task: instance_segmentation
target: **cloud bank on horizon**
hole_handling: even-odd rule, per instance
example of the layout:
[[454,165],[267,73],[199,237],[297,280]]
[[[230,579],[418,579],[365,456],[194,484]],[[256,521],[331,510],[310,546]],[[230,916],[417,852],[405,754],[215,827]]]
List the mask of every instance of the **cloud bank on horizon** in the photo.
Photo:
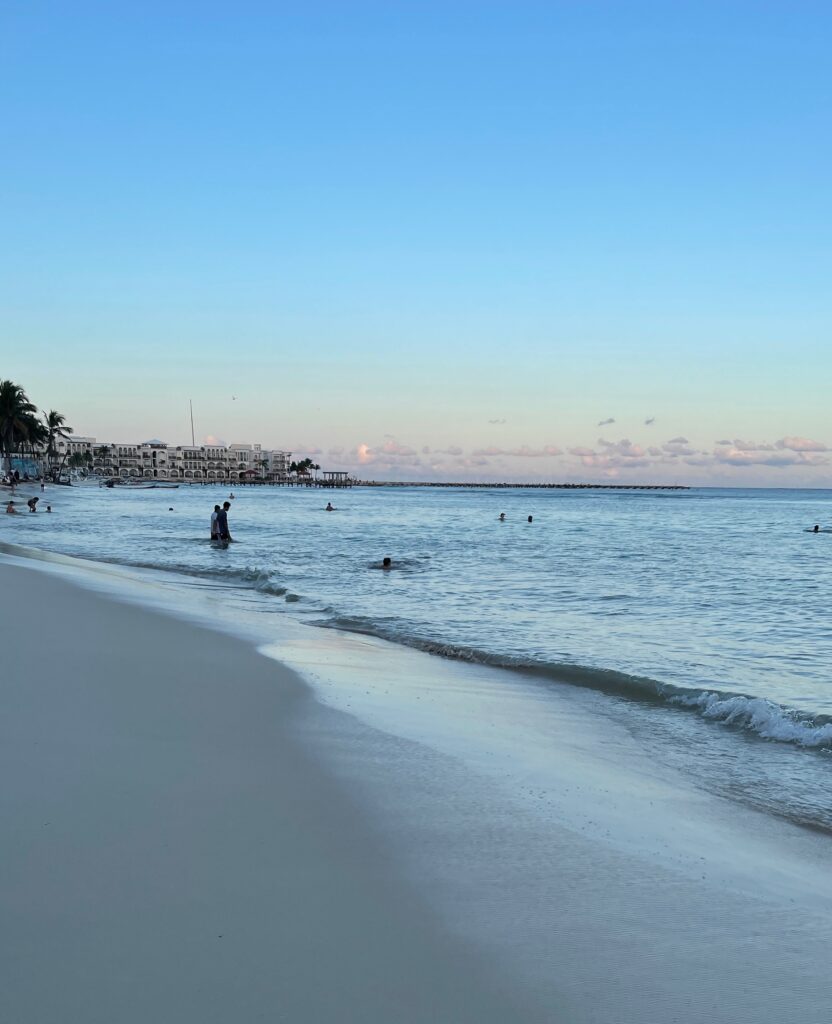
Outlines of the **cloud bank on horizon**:
[[[832,448],[823,442],[801,436],[785,436],[772,442],[721,439],[708,448],[695,446],[686,436],[677,435],[659,444],[643,445],[626,438],[615,440],[599,437],[593,446],[562,447],[552,443],[506,447],[491,445],[468,448],[453,443],[441,448],[405,444],[389,437],[379,444],[361,443],[351,448],[332,447],[325,453],[328,461],[365,479],[464,480],[579,482],[586,481],[727,484],[757,483],[757,478],[744,481],[734,470],[814,471],[823,470],[823,480],[831,480]],[[806,486],[805,480],[776,480],[770,476],[771,482]]]

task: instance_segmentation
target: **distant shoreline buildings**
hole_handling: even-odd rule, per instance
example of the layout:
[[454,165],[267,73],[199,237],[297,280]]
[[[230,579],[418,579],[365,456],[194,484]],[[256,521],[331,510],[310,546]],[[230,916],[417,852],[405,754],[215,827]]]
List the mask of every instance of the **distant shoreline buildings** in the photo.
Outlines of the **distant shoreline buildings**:
[[77,463],[83,459],[89,471],[103,478],[128,479],[133,478],[156,479],[167,481],[222,481],[235,482],[258,481],[282,483],[290,479],[291,452],[280,450],[264,450],[260,444],[202,445],[168,446],[165,442],[155,439],[141,443],[100,442],[94,437],[67,436],[55,439],[55,450],[58,463]]

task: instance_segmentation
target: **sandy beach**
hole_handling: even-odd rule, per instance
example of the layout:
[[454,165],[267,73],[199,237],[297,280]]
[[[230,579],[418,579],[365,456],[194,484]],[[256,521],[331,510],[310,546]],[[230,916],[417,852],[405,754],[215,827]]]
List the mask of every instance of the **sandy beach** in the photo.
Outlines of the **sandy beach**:
[[293,674],[232,639],[91,594],[53,577],[2,566],[3,669],[2,673],[3,875],[2,887],[3,1019],[28,1024],[215,1021],[493,1021],[543,1019],[501,980],[497,964],[448,935],[394,868],[384,846],[347,793],[306,754],[293,736],[292,719],[311,697]]
[[[122,570],[100,566],[92,583],[69,559],[33,570],[7,555],[2,564],[3,902],[4,1017],[21,1022],[177,1022],[281,1020],[296,1022],[562,1022],[570,1024],[825,1021],[831,989],[827,969],[832,914],[827,838],[712,797],[646,756],[633,735],[602,713],[601,696],[507,686],[500,670],[457,664],[375,640],[296,626],[260,655],[251,643],[141,605],[138,589],[125,604],[114,596]],[[188,590],[189,616],[210,623],[223,591]],[[111,594],[91,593],[104,579]]]

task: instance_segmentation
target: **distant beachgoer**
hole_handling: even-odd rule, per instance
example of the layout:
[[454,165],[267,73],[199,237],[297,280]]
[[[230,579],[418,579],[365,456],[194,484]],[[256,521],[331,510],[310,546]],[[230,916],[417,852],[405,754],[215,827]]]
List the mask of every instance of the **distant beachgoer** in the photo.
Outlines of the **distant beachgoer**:
[[334,506],[332,506],[331,502],[328,502],[328,503],[325,510],[328,511],[334,511],[336,510]]
[[40,486],[41,492],[44,492],[45,490],[45,484],[42,480]]
[[235,496],[233,492],[231,492],[229,496],[230,499],[233,500],[235,499]]
[[32,497],[26,502],[30,512],[35,513],[37,510],[36,506],[39,500],[39,497]]
[[174,511],[174,508],[173,507],[169,507],[169,511]]
[[533,516],[531,515],[529,515],[527,521],[530,523],[534,522],[533,521]]
[[499,514],[499,521],[504,522],[506,519],[506,515],[504,512]]
[[47,505],[46,510],[47,513],[51,513],[52,512],[51,505]]
[[813,531],[814,533],[818,533],[820,528],[818,524],[817,523],[814,527]]
[[220,505],[216,504],[210,518],[210,534],[211,540],[218,540],[218,514],[220,511]]
[[6,507],[6,514],[16,514],[15,502],[9,501]]
[[229,529],[227,514],[230,507],[230,502],[226,500],[217,515],[218,535],[220,542],[226,544],[232,541]]
[[392,562],[390,556],[384,556],[382,566],[384,569],[388,569],[392,568]]

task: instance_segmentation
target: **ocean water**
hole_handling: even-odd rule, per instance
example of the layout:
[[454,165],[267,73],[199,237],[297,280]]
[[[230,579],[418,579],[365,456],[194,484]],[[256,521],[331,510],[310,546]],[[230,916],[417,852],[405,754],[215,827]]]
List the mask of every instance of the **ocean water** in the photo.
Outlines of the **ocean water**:
[[[832,829],[832,629],[828,604],[832,586],[832,528],[832,495],[825,491],[699,489],[687,491],[361,488],[340,492],[262,487],[236,489],[229,520],[235,542],[223,551],[208,542],[210,512],[229,493],[217,487],[143,490],[49,487],[40,504],[51,501],[54,512],[3,518],[0,541],[172,573],[224,588],[226,600],[301,619],[316,626],[369,634],[448,658],[504,667],[506,688],[520,678],[548,688],[579,687],[604,693],[608,713],[624,720],[660,760],[688,772],[711,790],[816,828]],[[380,567],[385,555],[393,560],[389,572]],[[323,511],[330,498],[338,511]]]

